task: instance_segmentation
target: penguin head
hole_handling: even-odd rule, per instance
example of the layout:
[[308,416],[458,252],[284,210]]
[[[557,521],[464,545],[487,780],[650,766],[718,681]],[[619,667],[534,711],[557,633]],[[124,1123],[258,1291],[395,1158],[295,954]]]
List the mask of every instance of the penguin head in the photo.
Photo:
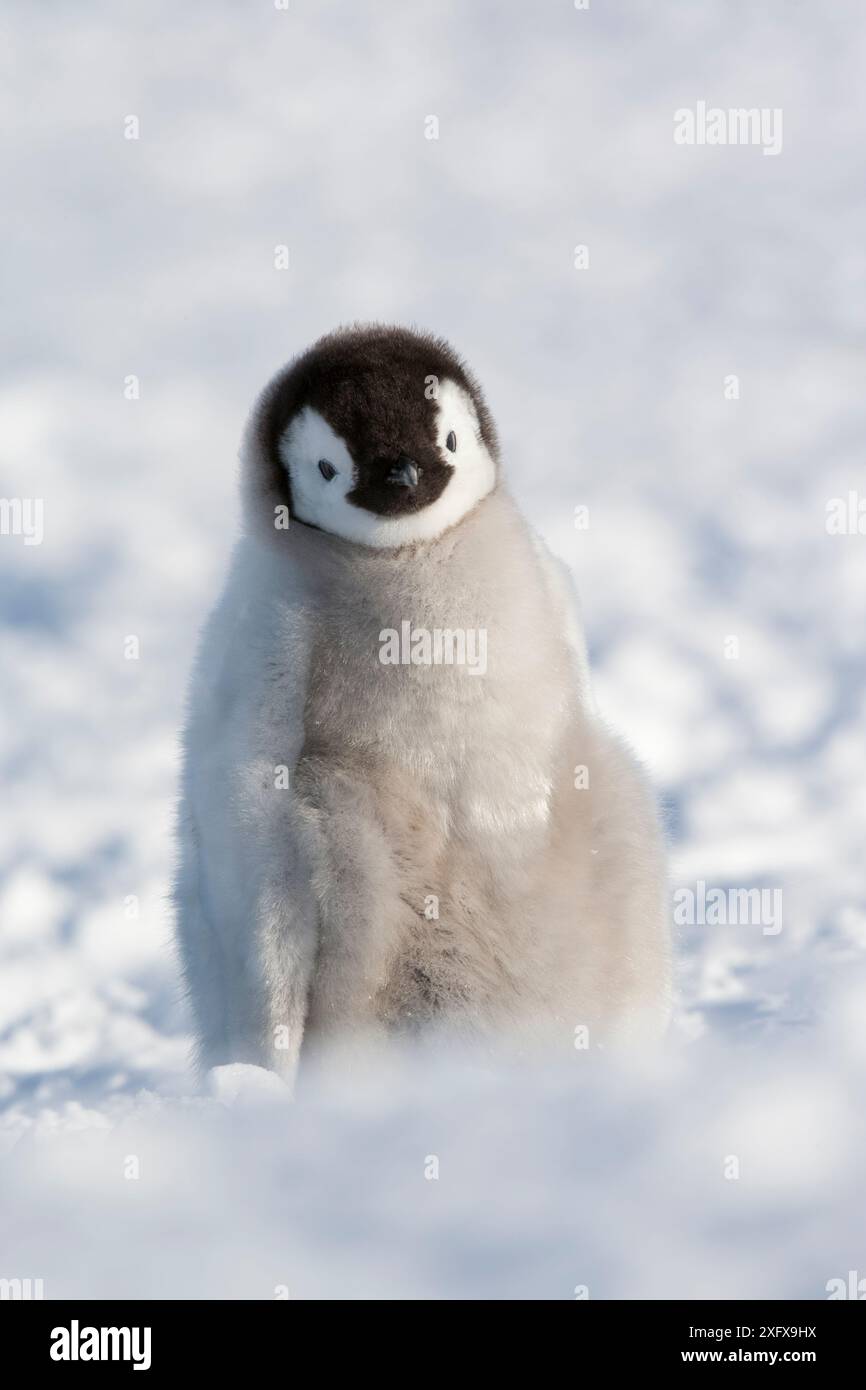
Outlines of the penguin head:
[[431,540],[460,522],[496,486],[498,468],[496,432],[478,384],[454,351],[442,340],[402,328],[375,326],[346,328],[324,337],[277,375],[263,393],[253,417],[253,487],[267,509],[283,504],[295,520],[356,543],[386,549]]

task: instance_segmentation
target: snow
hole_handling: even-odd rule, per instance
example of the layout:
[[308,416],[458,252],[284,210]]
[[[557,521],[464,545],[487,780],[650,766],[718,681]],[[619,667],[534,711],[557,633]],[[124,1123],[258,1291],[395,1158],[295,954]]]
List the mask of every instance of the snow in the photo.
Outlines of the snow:
[[[239,9],[226,0],[126,10],[93,0],[61,14],[13,5],[5,22],[2,178],[11,220],[3,266],[7,351],[0,392],[4,497],[44,498],[44,543],[0,534],[3,829],[0,876],[0,1277],[44,1278],[47,1297],[576,1297],[824,1297],[827,1281],[864,1268],[866,894],[863,881],[865,536],[827,534],[827,503],[864,487],[859,139],[866,116],[866,22],[856,1],[791,14],[784,2],[527,6],[513,0],[378,6],[371,0]],[[270,1080],[227,1071],[199,1093],[189,1070],[189,1027],[172,950],[168,893],[177,744],[190,651],[235,533],[236,448],[250,400],[278,364],[332,325],[360,317],[416,322],[451,337],[487,385],[515,494],[582,588],[599,702],[653,770],[670,832],[672,887],[781,888],[784,927],[690,925],[678,929],[679,1005],[670,1038],[640,1059],[587,1050],[517,1062],[426,1048],[309,1081],[291,1103]],[[697,103],[784,109],[783,152],[673,145],[673,111]],[[575,245],[589,245],[590,267],[574,269]],[[123,138],[128,114],[140,118],[140,140]],[[439,115],[439,140],[424,139],[429,114]],[[290,269],[274,269],[274,247],[285,245]]]

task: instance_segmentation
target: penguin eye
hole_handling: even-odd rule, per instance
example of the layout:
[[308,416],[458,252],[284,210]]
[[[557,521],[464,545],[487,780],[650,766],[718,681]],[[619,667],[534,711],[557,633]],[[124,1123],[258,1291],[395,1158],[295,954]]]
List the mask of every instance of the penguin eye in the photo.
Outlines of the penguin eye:
[[449,433],[446,440],[446,447],[451,452],[456,452],[457,442],[455,433],[452,429]]
[[336,475],[337,470],[328,460],[322,459],[318,463],[318,468],[321,474],[326,481],[330,481]]

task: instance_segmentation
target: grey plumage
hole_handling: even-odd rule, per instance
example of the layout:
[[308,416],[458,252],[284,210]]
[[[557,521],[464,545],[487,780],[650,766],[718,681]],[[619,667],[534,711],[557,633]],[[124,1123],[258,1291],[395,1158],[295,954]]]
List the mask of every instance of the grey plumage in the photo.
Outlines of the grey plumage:
[[[663,1028],[670,998],[664,859],[652,797],[630,754],[599,720],[592,707],[581,630],[568,576],[529,529],[500,480],[492,421],[469,374],[445,378],[450,350],[417,334],[407,361],[406,330],[348,334],[331,377],[343,406],[329,418],[327,382],[308,353],[299,378],[283,372],[253,412],[244,452],[246,523],[222,597],[205,631],[191,690],[181,808],[178,933],[204,1066],[247,1060],[292,1076],[302,1047],[332,1038],[373,1038],[435,1024],[463,1036],[550,1040],[567,1047],[581,1026],[596,1040]],[[485,669],[427,661],[383,663],[383,633],[484,634]],[[410,448],[424,487],[424,468],[448,470],[433,503],[388,494],[394,458],[408,459]],[[417,405],[431,375],[437,379],[431,407]],[[326,446],[335,476],[316,467]],[[351,421],[372,418],[366,434]],[[276,398],[284,415],[273,425]]]

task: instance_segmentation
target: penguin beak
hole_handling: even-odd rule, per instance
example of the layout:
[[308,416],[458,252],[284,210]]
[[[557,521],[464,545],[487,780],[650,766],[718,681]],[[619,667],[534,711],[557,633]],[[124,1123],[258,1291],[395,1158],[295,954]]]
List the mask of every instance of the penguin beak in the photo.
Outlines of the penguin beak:
[[390,484],[413,489],[417,486],[419,477],[419,469],[413,460],[403,454],[391,468],[386,477],[386,481]]

